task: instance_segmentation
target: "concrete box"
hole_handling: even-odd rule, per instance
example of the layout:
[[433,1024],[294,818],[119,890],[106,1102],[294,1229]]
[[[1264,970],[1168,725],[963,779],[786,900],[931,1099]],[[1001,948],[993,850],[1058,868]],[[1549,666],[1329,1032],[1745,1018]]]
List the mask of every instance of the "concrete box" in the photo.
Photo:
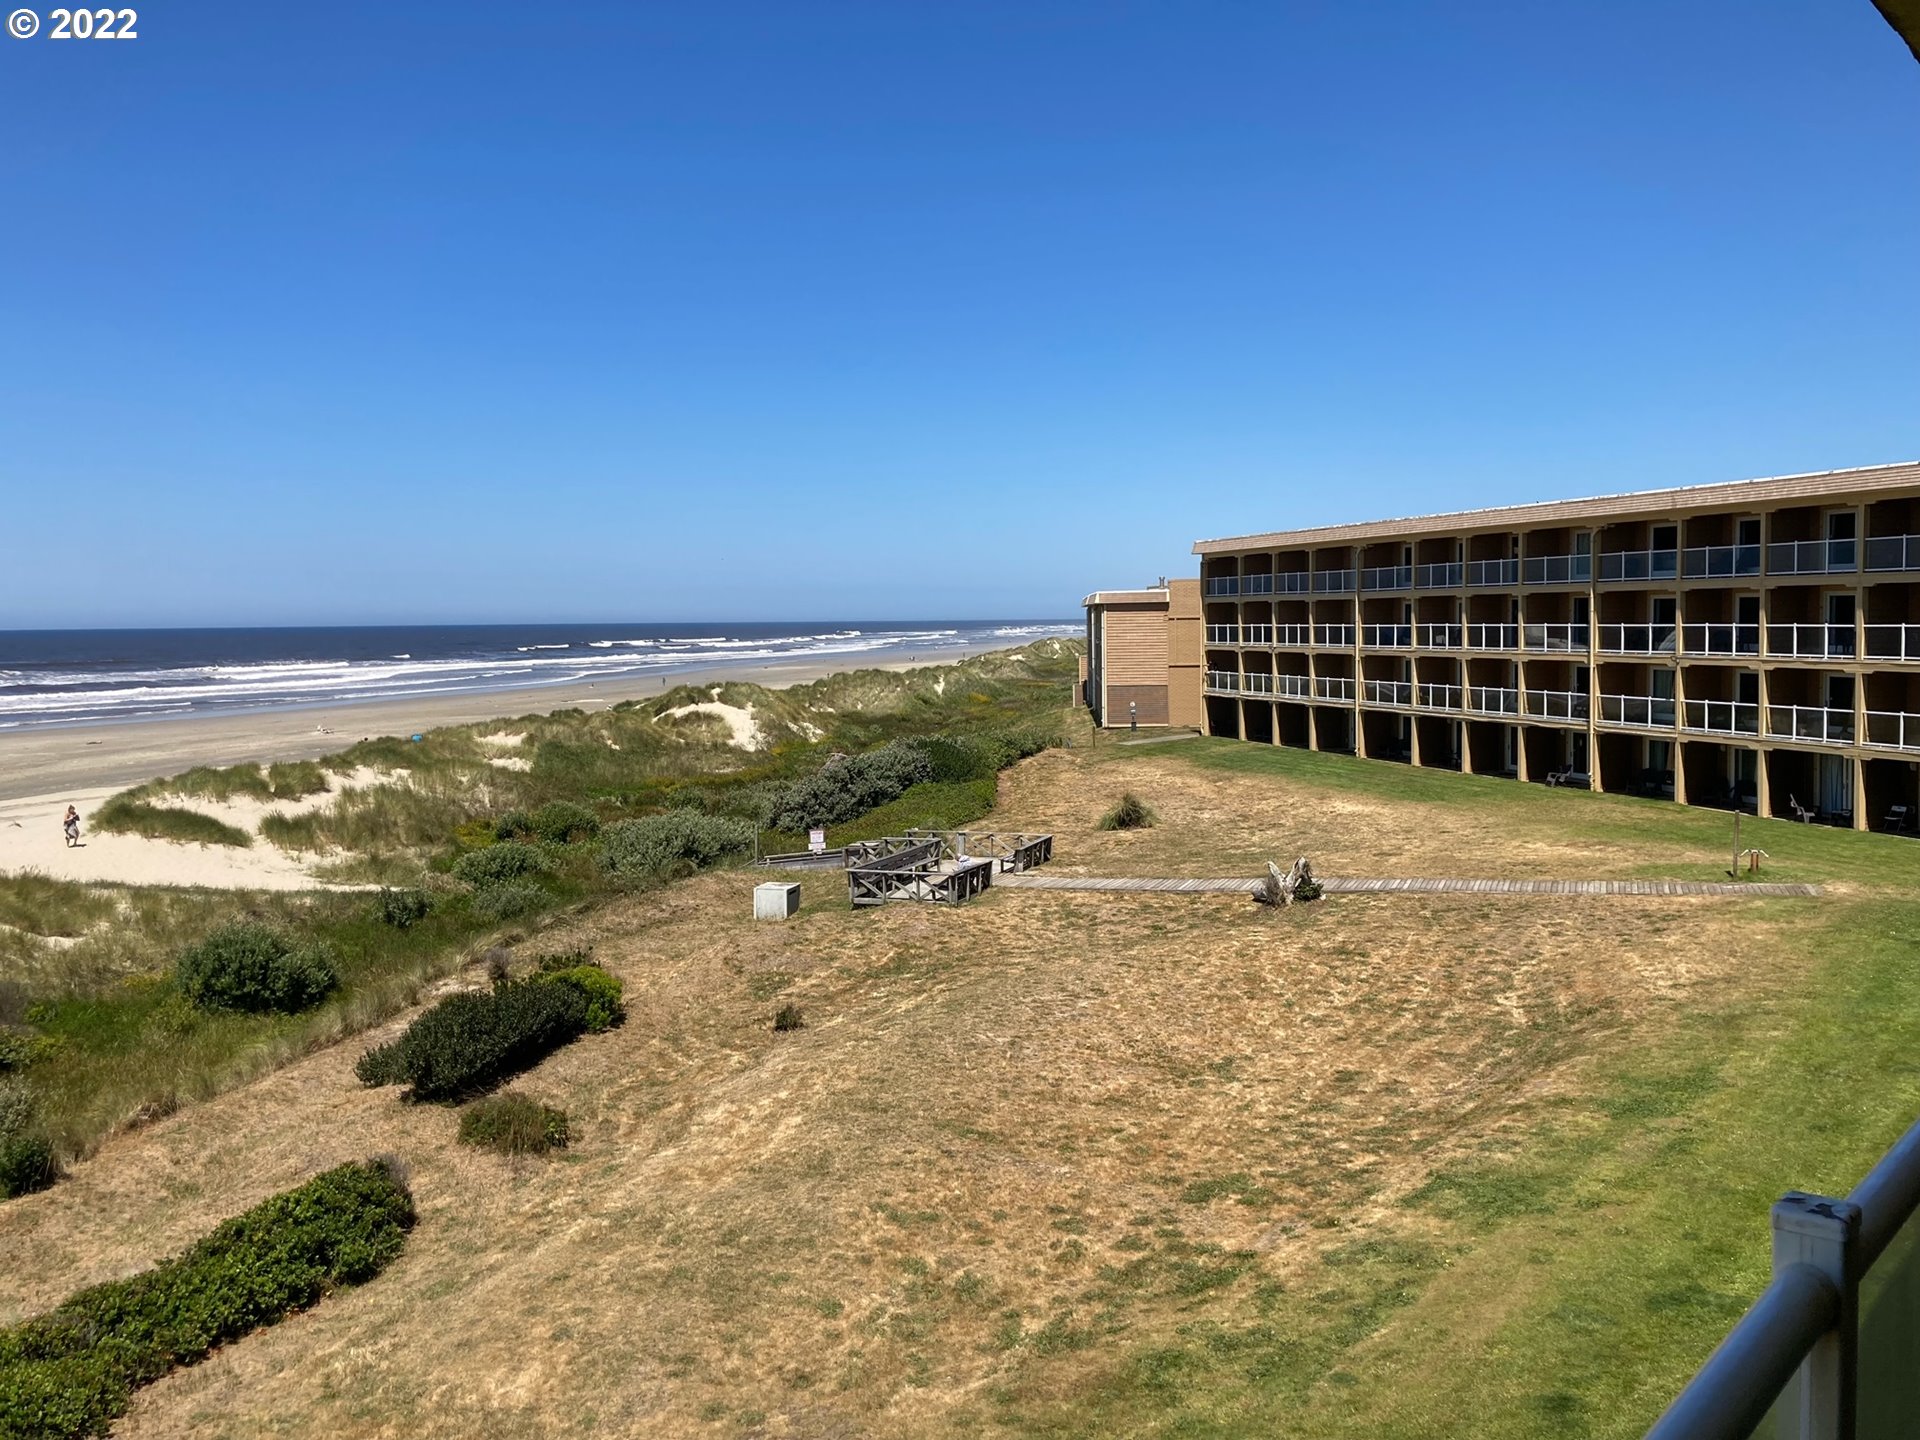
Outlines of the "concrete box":
[[801,888],[797,882],[767,882],[756,885],[754,893],[754,919],[759,920],[784,920],[796,914],[800,906]]

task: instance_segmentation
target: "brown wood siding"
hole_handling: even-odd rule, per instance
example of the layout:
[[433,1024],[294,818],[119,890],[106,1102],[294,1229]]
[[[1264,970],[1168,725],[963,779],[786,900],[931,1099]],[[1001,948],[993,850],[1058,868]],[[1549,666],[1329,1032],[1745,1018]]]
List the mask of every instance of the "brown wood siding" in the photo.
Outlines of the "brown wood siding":
[[1106,713],[1107,728],[1126,728],[1129,723],[1128,703],[1137,705],[1137,722],[1142,725],[1162,726],[1168,723],[1169,699],[1168,686],[1164,683],[1157,685],[1109,685],[1108,690],[1108,705]]
[[1165,687],[1168,661],[1166,610],[1164,606],[1114,606],[1105,610],[1105,639],[1102,671],[1111,704],[1111,696],[1122,686],[1155,685]]

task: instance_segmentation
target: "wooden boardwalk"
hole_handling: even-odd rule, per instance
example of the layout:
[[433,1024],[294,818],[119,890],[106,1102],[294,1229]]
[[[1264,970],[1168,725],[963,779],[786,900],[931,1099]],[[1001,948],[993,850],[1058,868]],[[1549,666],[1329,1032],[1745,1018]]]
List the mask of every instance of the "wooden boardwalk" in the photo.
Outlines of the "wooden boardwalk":
[[[1445,893],[1666,897],[1671,896],[1716,896],[1816,898],[1823,892],[1815,885],[1761,882],[1741,883],[1658,880],[1556,880],[1417,878],[1318,878],[1325,894]],[[1179,893],[1254,893],[1262,883],[1259,879],[1193,879],[1081,877],[1027,874],[1000,876],[997,886],[1041,890]]]

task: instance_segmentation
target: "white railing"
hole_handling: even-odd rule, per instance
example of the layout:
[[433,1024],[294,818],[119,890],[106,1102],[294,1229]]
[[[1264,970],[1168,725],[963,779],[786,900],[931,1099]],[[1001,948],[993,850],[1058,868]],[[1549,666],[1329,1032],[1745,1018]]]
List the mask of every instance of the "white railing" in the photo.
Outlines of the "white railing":
[[1407,681],[1380,681],[1370,680],[1365,682],[1365,693],[1367,702],[1372,704],[1394,706],[1410,706],[1412,702],[1412,685]]
[[1588,649],[1590,627],[1586,624],[1562,623],[1524,625],[1524,649],[1554,652],[1584,651]]
[[1563,554],[1561,555],[1526,557],[1521,564],[1526,584],[1586,583],[1591,577],[1591,556],[1583,554]]
[[1466,582],[1468,586],[1478,587],[1497,586],[1510,587],[1519,584],[1520,563],[1516,558],[1469,561],[1466,565]]
[[1769,623],[1766,627],[1766,643],[1768,656],[1815,657],[1852,657],[1856,651],[1855,626],[1851,623],[1840,624],[1800,623]]
[[1271,695],[1273,691],[1273,675],[1269,672],[1246,672],[1241,677],[1243,694]]
[[1870,571],[1920,570],[1920,534],[1888,537],[1869,537],[1865,542],[1865,568]]
[[1417,588],[1461,588],[1464,576],[1464,566],[1458,562],[1420,564],[1414,567],[1414,582]]
[[1651,549],[1637,551],[1602,553],[1599,557],[1598,578],[1603,581],[1634,581],[1672,579],[1677,575],[1679,557],[1676,549]]
[[1311,589],[1311,577],[1308,571],[1275,572],[1272,578],[1272,589],[1274,593],[1295,594],[1309,593]]
[[1472,686],[1466,690],[1466,710],[1480,714],[1503,715],[1519,714],[1520,710],[1520,692],[1515,688]]
[[1767,708],[1767,735],[1831,744],[1850,744],[1854,742],[1856,732],[1854,711],[1819,707],[1770,704]]
[[1362,644],[1367,647],[1397,649],[1411,648],[1413,644],[1413,627],[1407,624],[1387,625],[1374,624],[1361,626]]
[[1765,549],[1768,574],[1825,573],[1856,570],[1858,559],[1858,541],[1846,539],[1770,543]]
[[1351,592],[1355,587],[1354,583],[1356,572],[1352,569],[1316,571],[1312,578],[1312,587],[1315,592],[1325,593]]
[[1354,646],[1355,626],[1343,624],[1317,624],[1312,627],[1312,643],[1315,647],[1350,649]]
[[1415,703],[1418,708],[1442,710],[1457,710],[1461,707],[1462,689],[1459,685],[1420,683],[1415,686]]
[[1681,628],[1685,653],[1690,656],[1729,656],[1758,655],[1760,647],[1760,628],[1757,623],[1704,622],[1687,624]]
[[1407,589],[1413,586],[1413,566],[1368,567],[1362,571],[1361,581],[1362,589],[1370,591]]
[[1239,693],[1241,676],[1236,672],[1206,671],[1205,676],[1205,688],[1210,691],[1229,693]]
[[1274,627],[1270,624],[1261,623],[1242,625],[1239,644],[1251,646],[1269,646],[1273,644]]
[[1681,572],[1687,579],[1759,575],[1761,567],[1761,545],[1756,544],[1708,546],[1688,548],[1681,553]]
[[1208,644],[1221,645],[1233,645],[1238,643],[1239,627],[1231,624],[1207,624],[1206,629],[1206,639]]
[[1689,698],[1682,705],[1682,727],[1691,732],[1737,735],[1756,735],[1759,729],[1759,707],[1756,703],[1721,700],[1695,699]]
[[1525,714],[1540,718],[1573,721],[1586,721],[1590,712],[1590,697],[1586,691],[1528,689],[1525,693]]
[[1239,577],[1228,576],[1226,577],[1209,577],[1206,581],[1206,592],[1207,597],[1234,596],[1239,593]]
[[1465,628],[1465,648],[1471,650],[1511,650],[1519,648],[1520,634],[1518,625],[1510,624],[1468,624]]
[[1307,647],[1311,642],[1311,625],[1303,623],[1284,623],[1273,626],[1273,645],[1280,647]]
[[1903,750],[1920,750],[1920,714],[1904,712],[1867,711],[1865,744],[1873,747]]
[[1675,649],[1675,626],[1670,624],[1629,623],[1605,623],[1599,626],[1598,647],[1601,652],[1613,654],[1673,654]]
[[1243,595],[1270,595],[1274,590],[1273,577],[1270,572],[1253,574],[1243,574],[1240,578],[1239,593]]
[[1307,675],[1281,673],[1273,676],[1273,694],[1295,698],[1310,698],[1312,691],[1311,679]]
[[1920,624],[1869,624],[1864,627],[1866,634],[1866,654],[1875,660],[1920,661]]
[[1600,698],[1602,722],[1639,728],[1672,729],[1675,724],[1675,701],[1670,697],[1615,695],[1602,694]]
[[1314,678],[1314,692],[1318,699],[1342,702],[1351,702],[1354,698],[1354,683],[1351,678],[1322,676]]
[[1415,627],[1415,642],[1417,646],[1434,649],[1459,649],[1464,647],[1464,627],[1459,624],[1420,624]]

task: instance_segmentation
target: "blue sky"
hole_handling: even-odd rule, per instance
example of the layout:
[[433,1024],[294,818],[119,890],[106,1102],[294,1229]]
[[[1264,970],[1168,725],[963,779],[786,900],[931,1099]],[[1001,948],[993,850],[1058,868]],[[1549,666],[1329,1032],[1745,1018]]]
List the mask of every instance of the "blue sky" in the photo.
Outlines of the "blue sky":
[[0,628],[60,625],[1067,615],[1086,590],[1193,571],[1192,539],[1268,528],[1920,457],[1920,68],[1865,0],[1623,0],[1603,7],[1522,3],[910,3],[206,4],[142,10],[136,41],[0,41]]

